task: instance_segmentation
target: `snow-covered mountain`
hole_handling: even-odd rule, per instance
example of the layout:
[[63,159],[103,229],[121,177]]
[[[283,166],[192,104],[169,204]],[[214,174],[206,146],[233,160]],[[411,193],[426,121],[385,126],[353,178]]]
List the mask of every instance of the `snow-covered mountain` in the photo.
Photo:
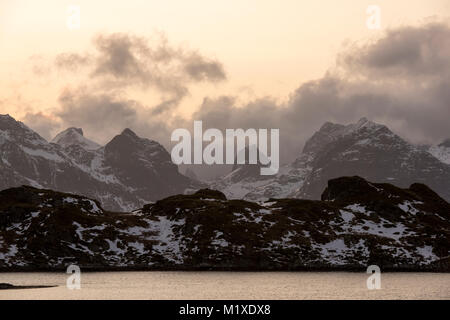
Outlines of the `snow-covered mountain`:
[[[245,166],[238,167],[229,174],[210,186],[222,191],[230,198],[243,198],[251,200],[266,200],[270,198],[279,198],[290,197],[310,199],[320,199],[321,192],[326,186],[328,180],[343,176],[352,176],[357,175],[372,181],[392,183],[400,187],[406,187],[415,182],[425,183],[447,200],[450,200],[450,165],[442,162],[422,148],[417,147],[407,142],[391,131],[385,126],[362,118],[357,123],[346,125],[326,123],[306,142],[302,154],[293,162],[280,168],[278,175],[269,178],[260,176],[256,171],[251,174],[252,169]],[[248,169],[245,175],[241,172]]]
[[429,147],[429,152],[438,159],[443,162],[447,164],[450,164],[450,139],[447,139],[442,143],[438,145]]
[[[171,162],[170,154],[158,142],[138,137],[132,130],[126,129],[103,147],[84,137],[82,129],[70,128],[60,133],[49,143],[35,132],[8,115],[2,115],[0,119],[0,190],[21,185],[27,185],[83,195],[99,200],[107,210],[130,211],[147,203],[175,194],[188,192],[205,186],[199,182],[179,173],[178,167]],[[241,198],[257,201],[288,197],[318,199],[328,180],[342,176],[358,175],[372,181],[392,183],[400,187],[406,187],[415,182],[425,183],[444,198],[450,201],[450,140],[431,148],[416,147],[393,133],[386,127],[363,118],[356,123],[348,125],[325,123],[306,143],[302,154],[293,162],[280,168],[277,176],[260,176],[259,165],[236,165],[231,173],[210,184],[211,188],[219,190],[232,199]]]
[[8,115],[1,115],[0,122],[0,190],[21,185],[30,185],[35,187],[75,193],[99,200],[106,209],[118,211],[129,211],[140,207],[146,203],[160,199],[173,194],[182,193],[191,188],[199,188],[200,184],[178,173],[178,167],[171,162],[170,154],[157,142],[139,137],[128,128],[103,147],[85,138],[81,129],[70,128],[57,135],[50,143],[22,123],[17,121]]

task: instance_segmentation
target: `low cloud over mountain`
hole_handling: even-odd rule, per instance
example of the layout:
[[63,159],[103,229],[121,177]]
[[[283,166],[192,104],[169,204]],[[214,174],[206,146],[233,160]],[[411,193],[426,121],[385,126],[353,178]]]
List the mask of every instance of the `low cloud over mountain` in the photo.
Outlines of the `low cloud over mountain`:
[[431,143],[441,141],[450,136],[448,121],[450,117],[450,95],[447,89],[450,85],[450,30],[449,25],[434,23],[416,27],[406,27],[390,30],[380,39],[371,43],[350,45],[337,57],[337,66],[321,78],[301,85],[290,97],[287,103],[280,105],[269,99],[263,99],[238,107],[230,96],[214,100],[206,99],[193,118],[202,120],[211,127],[265,127],[280,128],[280,134],[283,141],[285,160],[292,158],[298,152],[301,145],[312,132],[325,121],[344,123],[353,122],[364,116],[386,124],[398,133],[414,142]]
[[[53,68],[46,68],[47,73],[55,72],[75,77],[78,81],[71,80],[62,88],[58,98],[58,106],[52,110],[52,117],[39,113],[27,113],[24,120],[48,139],[58,130],[70,126],[84,127],[88,130],[101,126],[111,129],[106,132],[90,131],[98,141],[106,141],[117,131],[127,127],[131,127],[151,137],[156,132],[160,133],[162,125],[166,127],[165,134],[175,118],[170,114],[189,93],[193,84],[208,83],[218,83],[228,78],[221,62],[214,58],[209,58],[194,50],[171,45],[163,34],[147,38],[125,33],[113,33],[111,34],[100,34],[94,37],[92,42],[93,48],[86,53],[68,52],[58,54],[54,59]],[[140,101],[135,97],[136,93],[154,95],[159,102],[155,104]],[[38,65],[42,65],[44,58],[32,59]],[[42,76],[46,72],[38,72],[37,76]],[[165,120],[172,119],[170,124]],[[33,120],[39,119],[38,124]],[[127,91],[133,91],[133,95]]]

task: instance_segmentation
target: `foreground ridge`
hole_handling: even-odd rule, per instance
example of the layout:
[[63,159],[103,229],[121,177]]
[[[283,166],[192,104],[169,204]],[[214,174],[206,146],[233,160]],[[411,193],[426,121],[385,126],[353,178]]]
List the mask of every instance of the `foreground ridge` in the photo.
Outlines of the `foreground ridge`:
[[260,203],[241,200],[229,200],[219,191],[204,189],[190,195],[177,195],[146,205],[142,209],[127,213],[105,211],[98,202],[85,197],[25,186],[0,191],[0,270],[63,270],[70,264],[76,264],[86,270],[202,270],[361,270],[374,263],[385,270],[449,271],[450,231],[450,205],[424,184],[413,184],[406,190],[387,184],[371,183],[359,177],[343,177],[329,181],[320,201],[293,199],[273,199]]

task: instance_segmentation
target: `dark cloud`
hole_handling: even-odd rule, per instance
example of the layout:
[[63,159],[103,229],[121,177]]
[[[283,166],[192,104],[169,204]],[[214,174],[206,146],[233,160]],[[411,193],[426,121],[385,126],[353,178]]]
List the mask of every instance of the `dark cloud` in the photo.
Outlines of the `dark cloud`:
[[152,114],[155,115],[159,115],[164,113],[165,111],[170,110],[177,106],[181,100],[188,92],[188,90],[184,88],[180,88],[179,92],[174,93],[174,95],[168,99],[166,99],[157,105],[152,107]]
[[430,23],[420,27],[403,27],[388,31],[384,37],[374,42],[361,47],[357,46],[343,53],[340,57],[340,62],[343,63],[345,68],[358,73],[392,76],[398,77],[409,76],[427,76],[440,75],[445,70],[447,73],[450,68],[449,60],[450,54],[450,30],[447,24],[440,23]]
[[126,128],[130,128],[135,131],[140,135],[167,144],[170,138],[169,124],[161,117],[157,117],[153,116],[152,111],[137,101],[110,94],[95,94],[83,88],[75,90],[66,90],[60,95],[59,100],[60,108],[55,114],[61,121],[65,127],[82,127],[87,136],[100,143],[106,143],[114,136],[120,133]]
[[110,35],[101,35],[95,38],[94,43],[98,54],[94,68],[93,76],[103,76],[112,77],[118,80],[125,80],[134,83],[138,83],[146,86],[152,79],[153,75],[150,70],[150,63],[159,62],[157,59],[156,61],[148,60],[151,56],[149,49],[143,39],[130,36],[126,34],[112,34]]
[[195,51],[186,50],[171,46],[165,37],[161,36],[150,39],[123,33],[97,35],[93,40],[94,52],[85,54],[71,53],[64,53],[57,56],[54,63],[58,69],[77,71],[82,67],[88,67],[88,76],[90,81],[100,81],[99,88],[110,89],[133,87],[144,89],[152,88],[164,98],[155,108],[154,113],[159,114],[171,110],[178,105],[183,98],[188,94],[190,85],[199,82],[216,82],[226,80],[226,75],[223,67],[220,62],[205,57]]
[[[220,62],[202,55],[197,51],[174,46],[170,44],[164,35],[156,35],[151,38],[146,38],[124,33],[113,33],[96,35],[92,41],[93,47],[85,53],[69,52],[58,54],[53,61],[56,70],[72,73],[81,84],[74,82],[72,76],[70,87],[63,90],[58,99],[59,106],[53,110],[55,121],[63,127],[74,126],[84,128],[86,133],[91,135],[94,140],[105,142],[128,126],[143,135],[167,143],[170,138],[170,128],[183,122],[172,112],[189,92],[190,87],[196,83],[203,82],[215,83],[226,79],[224,68]],[[57,126],[42,115],[29,113],[24,119],[29,123],[36,122],[35,128],[49,139]],[[127,89],[152,91],[159,102],[154,105],[148,105],[127,97]],[[40,56],[33,56],[30,60],[37,75],[50,74],[51,70],[48,64],[48,59]]]
[[186,59],[185,68],[186,73],[195,81],[210,81],[215,82],[225,80],[225,72],[222,64],[216,61],[210,60],[207,59],[198,54],[193,54]]
[[145,86],[152,85],[165,92],[173,92],[175,96],[179,96],[180,92],[187,93],[186,87],[190,82],[209,81],[214,82],[227,79],[221,63],[204,57],[198,53],[170,46],[164,36],[152,41],[143,38],[121,33],[114,34],[97,36],[94,40],[94,45],[97,51],[96,61],[92,75],[112,78],[118,81],[122,85],[124,81]]
[[59,99],[60,109],[55,113],[67,127],[82,127],[87,132],[95,133],[96,139],[103,141],[121,132],[124,128],[131,127],[136,123],[138,103],[134,101],[125,100],[114,96],[103,94],[96,95],[82,89],[76,90],[66,90],[60,95]]
[[288,102],[279,105],[270,99],[257,100],[244,106],[237,106],[233,97],[224,97],[214,100],[206,99],[193,118],[197,120],[203,120],[206,126],[221,128],[280,128],[281,147],[280,152],[282,162],[290,161],[298,155],[305,141],[326,121],[345,123],[355,122],[363,116],[387,125],[395,132],[414,143],[437,143],[450,136],[450,127],[447,122],[450,117],[450,31],[449,25],[434,23],[416,27],[404,27],[389,31],[377,41],[360,46],[354,45],[338,56],[338,68],[330,71],[320,79],[302,84],[296,91],[292,93]]
[[55,119],[41,112],[35,113],[28,112],[21,120],[28,126],[32,129],[40,134],[44,138],[48,140],[52,139],[56,129],[57,131],[60,127],[60,123]]
[[88,55],[83,55],[75,53],[64,53],[57,55],[55,59],[55,64],[57,68],[74,72],[86,66],[92,62],[92,57]]

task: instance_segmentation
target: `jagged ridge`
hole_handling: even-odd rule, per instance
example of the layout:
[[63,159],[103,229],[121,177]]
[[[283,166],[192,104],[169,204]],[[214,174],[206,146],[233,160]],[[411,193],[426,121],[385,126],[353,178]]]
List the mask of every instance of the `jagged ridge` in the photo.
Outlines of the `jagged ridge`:
[[221,190],[230,198],[243,198],[255,201],[260,200],[264,201],[271,197],[292,197],[306,199],[320,199],[321,194],[330,179],[345,175],[351,176],[357,175],[371,181],[391,183],[401,187],[407,187],[415,182],[425,183],[448,201],[450,197],[450,166],[445,160],[448,150],[441,146],[430,153],[407,142],[391,131],[386,126],[372,122],[365,118],[361,118],[357,123],[344,125],[327,122],[306,142],[302,154],[293,162],[280,168],[279,173],[273,177],[262,177],[249,166],[240,167],[218,181],[211,184],[211,187]]
[[169,153],[158,142],[138,137],[131,129],[126,129],[103,147],[85,138],[81,128],[70,128],[59,134],[49,143],[32,130],[9,116],[0,116],[0,190],[21,185],[29,185],[39,188],[45,188],[84,195],[99,200],[106,209],[117,211],[128,211],[141,207],[146,203],[160,199],[173,194],[182,193],[192,188],[201,188],[200,183],[182,175],[178,171],[178,167],[171,162]]

